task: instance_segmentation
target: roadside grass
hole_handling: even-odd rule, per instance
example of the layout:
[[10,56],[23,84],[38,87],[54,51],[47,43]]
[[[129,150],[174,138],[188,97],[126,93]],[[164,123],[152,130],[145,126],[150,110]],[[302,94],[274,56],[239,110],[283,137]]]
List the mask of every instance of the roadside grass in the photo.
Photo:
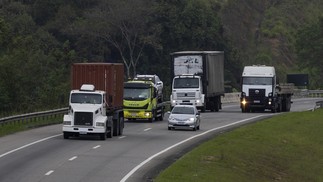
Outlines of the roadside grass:
[[18,121],[8,123],[4,123],[0,124],[0,137],[3,136],[15,133],[20,131],[24,131],[29,129],[39,127],[53,124],[57,124],[62,123],[62,116],[58,115],[54,115],[56,116],[47,117],[35,118],[30,120]]
[[202,144],[198,147],[182,157],[173,164],[159,174],[159,176],[153,181],[158,182],[211,182],[230,182],[234,181],[245,182],[283,181],[290,182],[319,181],[323,181],[323,109],[319,109],[312,112],[307,111],[303,112],[287,113],[249,125],[244,126],[233,131],[220,135],[213,139]]

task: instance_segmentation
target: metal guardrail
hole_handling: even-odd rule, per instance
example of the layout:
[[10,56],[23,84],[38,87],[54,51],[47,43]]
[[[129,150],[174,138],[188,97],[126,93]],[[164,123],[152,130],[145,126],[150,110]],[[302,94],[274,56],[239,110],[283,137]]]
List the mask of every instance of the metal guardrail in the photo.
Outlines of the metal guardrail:
[[315,109],[322,108],[323,108],[323,101],[317,101],[315,107]]
[[0,118],[0,125],[9,123],[14,122],[22,122],[36,119],[40,118],[53,117],[59,115],[63,115],[61,114],[67,113],[68,108],[62,108],[58,109],[46,111],[38,112],[24,114],[18,115],[2,118]]

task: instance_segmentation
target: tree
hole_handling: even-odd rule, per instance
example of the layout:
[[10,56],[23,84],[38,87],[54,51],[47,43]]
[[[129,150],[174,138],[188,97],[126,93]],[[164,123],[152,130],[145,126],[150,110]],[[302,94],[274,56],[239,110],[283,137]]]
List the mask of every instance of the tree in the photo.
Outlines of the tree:
[[110,46],[112,46],[111,51],[113,54],[114,49],[118,52],[121,59],[126,67],[127,77],[132,77],[136,75],[136,68],[143,53],[143,48],[148,45],[153,46],[159,46],[157,37],[158,31],[153,25],[149,24],[149,17],[151,17],[153,13],[153,3],[148,0],[139,0],[135,1],[127,0],[122,0],[118,1],[112,0],[102,0],[97,7],[91,10],[86,16],[88,33],[95,37],[103,40]]
[[306,26],[299,30],[297,34],[296,47],[298,58],[298,63],[300,64],[300,68],[307,68],[310,73],[311,81],[311,85],[317,88],[322,87],[323,71],[323,43],[323,15],[315,21],[310,23]]

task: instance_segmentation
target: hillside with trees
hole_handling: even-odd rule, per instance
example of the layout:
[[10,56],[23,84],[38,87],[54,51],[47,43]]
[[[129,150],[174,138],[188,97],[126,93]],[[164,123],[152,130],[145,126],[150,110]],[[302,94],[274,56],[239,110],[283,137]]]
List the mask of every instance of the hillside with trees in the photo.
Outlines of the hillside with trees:
[[317,89],[322,88],[323,70],[323,11],[323,1],[317,0],[249,0],[245,1],[233,0],[178,0],[174,1],[162,0],[138,0],[134,1],[126,0],[54,0],[1,0],[0,5],[0,117],[16,113],[22,113],[61,107],[66,107],[70,85],[70,68],[72,63],[81,62],[114,62],[125,63],[125,79],[133,77],[136,73],[149,74],[157,74],[165,82],[166,90],[170,88],[170,53],[183,50],[218,50],[225,51],[225,81],[236,90],[239,90],[240,75],[244,65],[257,64],[275,65],[282,82],[286,80],[286,73],[308,73],[310,78],[310,89]]

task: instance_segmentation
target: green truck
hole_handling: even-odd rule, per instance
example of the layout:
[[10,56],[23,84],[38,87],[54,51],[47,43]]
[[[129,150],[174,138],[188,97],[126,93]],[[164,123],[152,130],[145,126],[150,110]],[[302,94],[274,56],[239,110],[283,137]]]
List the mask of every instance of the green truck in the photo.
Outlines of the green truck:
[[164,112],[165,105],[161,103],[159,98],[157,98],[161,96],[157,93],[157,89],[151,81],[129,81],[124,83],[124,98],[123,102],[124,110],[123,108],[124,114],[124,118],[130,120],[140,120],[147,119],[150,123],[155,119],[156,121],[160,120],[161,121],[163,120]]

